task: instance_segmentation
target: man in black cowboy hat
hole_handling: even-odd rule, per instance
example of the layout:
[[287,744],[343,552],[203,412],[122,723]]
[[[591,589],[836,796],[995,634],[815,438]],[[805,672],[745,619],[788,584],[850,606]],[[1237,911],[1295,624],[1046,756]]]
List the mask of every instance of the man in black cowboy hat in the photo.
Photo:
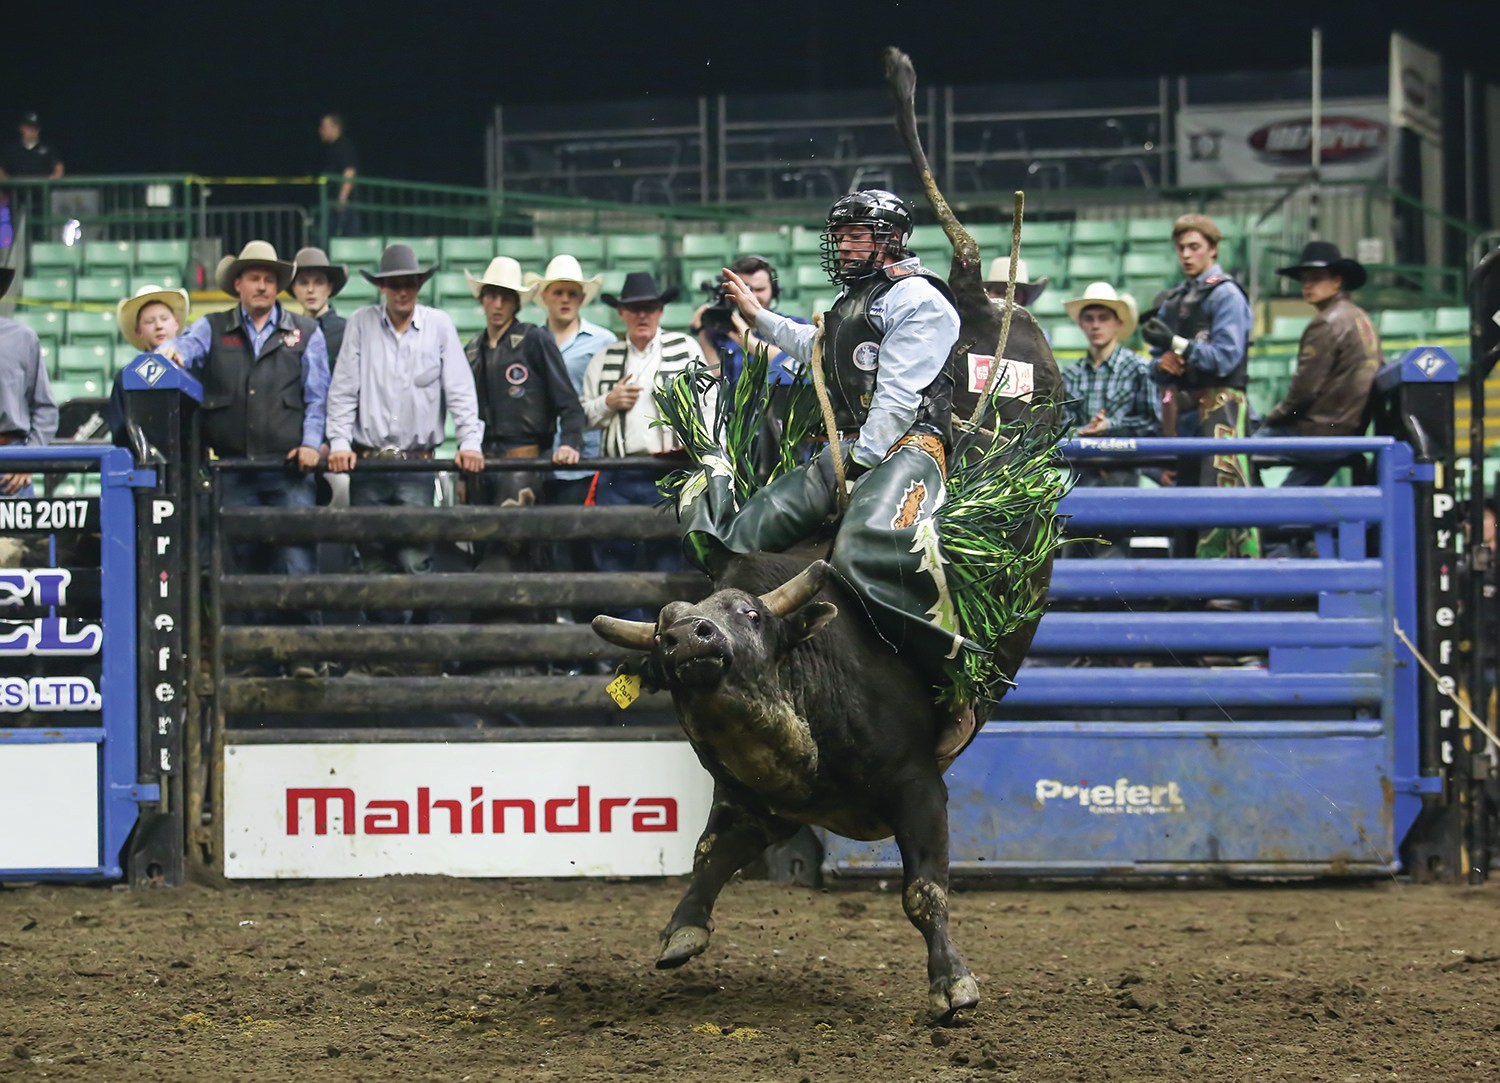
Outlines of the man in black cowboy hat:
[[342,343],[346,321],[332,306],[331,301],[347,284],[348,272],[344,265],[333,265],[323,249],[310,246],[299,249],[294,258],[295,272],[288,292],[302,305],[304,315],[315,320],[323,331],[326,340],[330,373],[334,369]]
[[[44,445],[50,442],[57,430],[58,411],[53,399],[46,367],[41,361],[39,339],[34,330],[18,321],[0,317],[0,445],[19,444]],[[30,474],[0,472],[0,497],[27,497],[33,495]],[[15,273],[12,268],[0,267],[0,297],[8,290]]]
[[[677,287],[661,290],[649,272],[628,273],[619,295],[603,294],[601,300],[618,311],[626,327],[626,339],[607,346],[591,359],[584,374],[582,402],[590,427],[603,430],[602,453],[605,457],[668,456],[680,452],[670,427],[656,424],[661,416],[651,392],[668,384],[678,373],[707,364],[699,346],[689,335],[660,330],[664,306],[678,295]],[[595,548],[596,566],[605,571],[665,571],[682,569],[683,561],[677,544],[669,541],[599,542]],[[656,469],[602,471],[596,484],[594,503],[600,506],[655,504],[661,499],[656,486],[663,472]],[[617,614],[632,619],[645,619],[643,609]]]
[[[1366,422],[1365,410],[1375,375],[1384,360],[1378,334],[1367,314],[1348,295],[1366,282],[1366,271],[1359,262],[1342,256],[1335,244],[1325,241],[1311,241],[1305,246],[1298,264],[1278,269],[1277,273],[1300,281],[1302,297],[1318,311],[1301,336],[1295,373],[1283,400],[1270,410],[1256,436],[1313,436],[1330,437],[1362,435]],[[1297,463],[1282,484],[1290,486],[1324,485],[1340,467],[1340,461],[1307,461]]]

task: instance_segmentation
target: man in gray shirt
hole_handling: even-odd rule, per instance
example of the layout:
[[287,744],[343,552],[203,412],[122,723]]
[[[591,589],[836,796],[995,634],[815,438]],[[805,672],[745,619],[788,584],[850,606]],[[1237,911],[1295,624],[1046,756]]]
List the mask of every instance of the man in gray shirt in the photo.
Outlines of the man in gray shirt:
[[[57,433],[58,411],[52,396],[48,374],[41,362],[39,338],[33,329],[12,319],[0,318],[0,445],[22,444],[39,446],[48,444]],[[29,497],[35,495],[30,473],[4,472],[0,467],[0,497]],[[15,273],[12,268],[0,268],[0,297],[8,290]]]
[[[479,418],[473,375],[451,318],[441,311],[416,303],[421,288],[437,267],[421,268],[408,245],[392,244],[384,250],[377,273],[361,272],[380,289],[382,301],[356,310],[348,319],[328,398],[328,468],[335,473],[350,472],[350,506],[432,506],[434,489],[432,473],[361,471],[357,466],[363,460],[429,460],[444,438],[444,405],[452,414],[461,448],[454,459],[461,470],[479,473],[485,467],[481,447],[483,425]],[[360,545],[362,562],[366,572],[427,574],[432,568],[430,547]]]

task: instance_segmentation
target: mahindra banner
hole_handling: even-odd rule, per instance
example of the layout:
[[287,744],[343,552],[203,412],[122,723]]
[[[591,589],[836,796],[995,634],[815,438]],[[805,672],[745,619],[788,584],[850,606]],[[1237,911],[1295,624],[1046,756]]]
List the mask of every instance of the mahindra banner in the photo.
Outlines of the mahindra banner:
[[[1177,116],[1178,178],[1181,185],[1267,182],[1305,175],[1311,167],[1312,127],[1310,106],[1300,102],[1270,105],[1186,106]],[[1383,179],[1387,176],[1390,106],[1385,99],[1325,99],[1321,124],[1322,176],[1326,179]]]
[[686,742],[609,742],[230,745],[225,756],[225,873],[232,878],[325,878],[420,874],[485,877],[677,875],[687,873],[711,803],[712,783]]

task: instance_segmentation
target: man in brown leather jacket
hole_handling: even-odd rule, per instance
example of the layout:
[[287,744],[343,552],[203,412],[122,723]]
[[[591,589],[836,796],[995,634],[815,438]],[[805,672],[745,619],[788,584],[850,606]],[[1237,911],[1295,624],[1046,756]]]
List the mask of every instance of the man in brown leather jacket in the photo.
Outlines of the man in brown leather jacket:
[[[1342,257],[1334,243],[1314,240],[1305,246],[1299,263],[1276,272],[1300,281],[1303,298],[1318,310],[1300,339],[1296,370],[1284,398],[1267,415],[1256,436],[1359,436],[1365,428],[1365,409],[1375,375],[1383,361],[1379,337],[1368,315],[1348,295],[1366,282],[1366,271],[1357,261]],[[1283,483],[1287,486],[1322,486],[1336,473],[1345,455],[1322,460],[1307,459],[1296,463]]]

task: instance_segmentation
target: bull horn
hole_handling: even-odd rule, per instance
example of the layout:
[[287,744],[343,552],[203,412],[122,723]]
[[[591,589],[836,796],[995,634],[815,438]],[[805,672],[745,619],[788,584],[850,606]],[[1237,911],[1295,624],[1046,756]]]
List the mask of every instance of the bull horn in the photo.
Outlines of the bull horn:
[[646,651],[651,650],[655,643],[656,629],[653,623],[628,620],[605,615],[599,615],[592,619],[591,625],[596,634],[608,642],[623,648]]
[[817,560],[787,582],[761,597],[762,602],[770,612],[779,617],[787,616],[813,599],[823,588],[831,571],[831,566],[826,560]]

